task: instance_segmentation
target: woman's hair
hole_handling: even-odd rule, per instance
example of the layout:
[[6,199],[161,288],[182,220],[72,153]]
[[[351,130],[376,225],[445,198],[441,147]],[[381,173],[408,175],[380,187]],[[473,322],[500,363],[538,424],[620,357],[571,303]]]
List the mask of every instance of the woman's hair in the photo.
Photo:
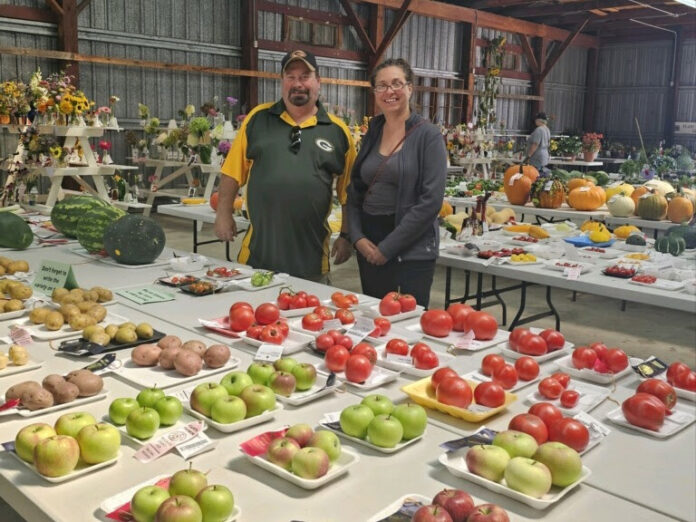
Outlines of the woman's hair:
[[390,58],[385,60],[375,67],[370,76],[369,80],[372,87],[375,87],[376,83],[376,77],[379,71],[387,67],[395,66],[401,68],[405,76],[406,82],[411,84],[413,83],[414,75],[412,68],[407,61],[401,58]]

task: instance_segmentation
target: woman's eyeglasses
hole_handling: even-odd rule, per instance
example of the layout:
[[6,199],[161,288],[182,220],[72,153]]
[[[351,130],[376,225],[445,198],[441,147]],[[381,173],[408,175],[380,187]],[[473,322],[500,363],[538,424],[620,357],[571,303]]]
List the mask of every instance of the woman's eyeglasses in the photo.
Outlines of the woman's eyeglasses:
[[403,89],[409,82],[403,82],[398,80],[394,80],[391,84],[386,84],[384,83],[378,84],[373,88],[374,92],[382,93],[390,89],[395,92]]
[[299,126],[295,126],[291,128],[290,137],[290,143],[289,148],[293,153],[297,154],[300,149],[301,143],[301,135],[302,131]]

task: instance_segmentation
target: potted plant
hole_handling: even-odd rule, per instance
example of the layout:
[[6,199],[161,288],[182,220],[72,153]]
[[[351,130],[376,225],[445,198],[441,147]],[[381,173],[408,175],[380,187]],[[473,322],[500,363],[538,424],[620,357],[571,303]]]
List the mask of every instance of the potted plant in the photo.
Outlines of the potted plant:
[[581,150],[582,144],[580,140],[577,136],[566,136],[558,139],[558,151],[559,155],[565,158],[570,161],[574,161],[577,157]]
[[594,161],[601,147],[601,142],[603,135],[599,133],[592,133],[588,132],[583,135],[582,140],[582,150],[584,157],[584,161],[589,162]]

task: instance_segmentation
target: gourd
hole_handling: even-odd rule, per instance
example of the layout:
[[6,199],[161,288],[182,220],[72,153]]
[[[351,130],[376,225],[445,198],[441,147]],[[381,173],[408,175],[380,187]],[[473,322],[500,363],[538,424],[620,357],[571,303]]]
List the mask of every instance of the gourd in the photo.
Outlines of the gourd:
[[643,184],[650,190],[653,190],[664,196],[674,191],[674,187],[669,183],[665,181],[657,179],[652,179]]
[[602,243],[607,242],[611,240],[611,235],[607,228],[602,225],[602,227],[596,230],[591,231],[589,235],[590,240],[595,243]]
[[628,196],[622,192],[614,195],[606,201],[607,207],[611,215],[617,217],[629,217],[635,212],[635,202]]
[[696,248],[696,227],[684,225],[677,225],[669,228],[666,232],[668,235],[673,236],[680,237],[684,238],[686,244],[686,248],[689,249]]
[[439,217],[443,217],[443,218],[449,215],[453,214],[453,210],[452,206],[449,202],[445,201],[443,201],[440,212],[439,213]]
[[510,208],[503,208],[496,212],[494,212],[487,216],[492,224],[502,224],[507,222],[511,219],[515,221],[516,217],[514,210]]
[[614,234],[617,238],[621,239],[625,239],[629,237],[633,233],[640,233],[640,229],[633,225],[623,225],[618,227],[614,230]]
[[161,225],[149,218],[130,214],[126,215],[110,223],[105,229],[103,243],[107,254],[119,263],[129,265],[139,265],[151,263],[158,258],[165,246],[166,237]]
[[655,250],[662,253],[669,253],[674,256],[679,256],[686,248],[685,240],[681,237],[669,235],[668,236],[664,236],[656,240],[655,245]]
[[599,170],[601,171],[596,171],[591,175],[596,179],[595,183],[596,185],[604,187],[609,181],[609,175],[604,171]]
[[34,237],[32,230],[24,219],[11,212],[0,212],[0,247],[10,248],[14,249],[23,250],[27,248],[32,244]]
[[539,239],[545,239],[550,237],[549,233],[541,227],[536,225],[533,225],[529,227],[528,235],[534,238]]
[[651,192],[643,195],[639,198],[636,210],[636,214],[643,219],[652,220],[661,220],[665,218],[667,214],[667,201],[664,196],[656,192]]
[[573,178],[569,180],[567,184],[568,188],[568,192],[580,187],[587,186],[591,186],[595,184],[592,181],[582,177],[576,177],[578,178]]
[[603,188],[592,185],[576,188],[570,191],[568,198],[569,205],[576,210],[587,211],[591,211],[595,210],[603,205],[605,201],[605,194]]
[[581,232],[585,232],[589,231],[598,230],[605,226],[602,222],[591,219],[589,219],[582,223],[580,230]]
[[534,206],[541,208],[558,208],[563,204],[565,197],[565,188],[562,182],[558,179],[541,178],[536,180],[533,185],[531,191],[531,199]]
[[109,206],[104,208],[97,208],[87,211],[79,221],[77,228],[77,238],[80,245],[86,250],[91,253],[95,253],[103,251],[104,247],[104,233],[109,224],[125,215],[125,211],[117,208]]
[[77,226],[80,219],[84,216],[86,212],[95,208],[105,208],[111,206],[106,202],[93,196],[81,195],[79,196],[67,197],[55,204],[51,212],[51,223],[59,232],[67,237],[73,238],[77,238]]
[[691,200],[681,194],[677,194],[671,198],[668,204],[667,211],[667,218],[674,223],[681,224],[679,223],[687,222],[691,219],[694,213],[694,206]]
[[533,167],[529,165],[513,165],[506,170],[504,177],[504,190],[509,202],[514,205],[523,205],[527,202],[531,188],[532,183],[538,178],[538,171]]
[[644,186],[640,186],[636,188],[635,189],[630,195],[634,202],[637,211],[638,204],[640,197],[644,195],[645,194],[649,193],[649,189]]
[[634,186],[624,182],[617,182],[605,187],[605,191],[607,199],[607,201],[612,197],[617,194],[622,193],[627,196],[631,196],[635,189]]
[[642,246],[646,246],[646,240],[641,234],[633,233],[627,237],[625,241],[627,245]]

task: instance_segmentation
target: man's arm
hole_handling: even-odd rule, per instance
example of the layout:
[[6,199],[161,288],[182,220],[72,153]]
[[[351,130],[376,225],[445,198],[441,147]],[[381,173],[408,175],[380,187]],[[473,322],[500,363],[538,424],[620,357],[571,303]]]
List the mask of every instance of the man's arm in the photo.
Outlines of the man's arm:
[[239,183],[233,178],[222,173],[218,193],[218,205],[214,227],[216,235],[220,240],[227,241],[232,241],[235,237],[237,233],[236,224],[234,218],[234,202],[239,189]]

